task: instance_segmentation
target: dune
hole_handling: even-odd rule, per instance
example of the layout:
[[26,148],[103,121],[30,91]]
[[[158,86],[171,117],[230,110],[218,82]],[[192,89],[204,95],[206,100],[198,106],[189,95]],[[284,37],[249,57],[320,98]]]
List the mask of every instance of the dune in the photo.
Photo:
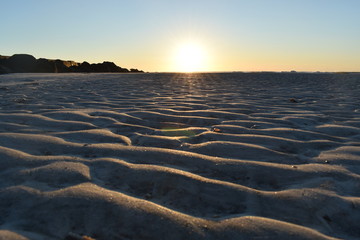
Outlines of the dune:
[[360,229],[360,74],[257,73],[169,74],[9,74],[0,76],[0,239],[41,239],[45,240],[102,239],[296,239],[360,239]]

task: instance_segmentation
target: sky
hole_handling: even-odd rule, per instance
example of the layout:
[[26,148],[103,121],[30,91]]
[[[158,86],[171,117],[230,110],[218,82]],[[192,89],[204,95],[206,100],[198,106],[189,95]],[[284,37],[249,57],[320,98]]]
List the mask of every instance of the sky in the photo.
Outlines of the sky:
[[27,53],[39,58],[59,59],[95,63],[106,61],[111,61],[122,67],[140,69],[151,72],[196,71],[321,71],[360,71],[360,0],[180,0],[56,0],[1,0],[0,29],[0,55],[12,55],[18,53]]

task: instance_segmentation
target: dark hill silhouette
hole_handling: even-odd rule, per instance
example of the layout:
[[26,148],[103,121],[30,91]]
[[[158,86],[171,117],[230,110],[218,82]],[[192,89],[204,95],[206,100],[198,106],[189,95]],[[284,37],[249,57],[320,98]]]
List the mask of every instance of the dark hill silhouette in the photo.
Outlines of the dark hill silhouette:
[[118,66],[114,63],[105,61],[102,63],[90,64],[87,62],[79,63],[72,61],[57,60],[53,60],[42,58],[37,59],[31,55],[25,54],[16,54],[12,56],[0,56],[0,74],[9,73],[56,73],[79,72],[117,72],[121,73],[134,72],[144,72],[133,68],[129,70]]

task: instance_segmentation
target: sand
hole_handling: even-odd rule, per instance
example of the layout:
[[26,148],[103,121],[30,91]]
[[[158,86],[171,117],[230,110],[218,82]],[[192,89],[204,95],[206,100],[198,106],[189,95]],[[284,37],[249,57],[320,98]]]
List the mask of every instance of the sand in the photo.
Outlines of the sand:
[[360,239],[360,74],[323,74],[225,73],[218,74],[13,74],[0,76],[0,239],[87,239],[139,239]]

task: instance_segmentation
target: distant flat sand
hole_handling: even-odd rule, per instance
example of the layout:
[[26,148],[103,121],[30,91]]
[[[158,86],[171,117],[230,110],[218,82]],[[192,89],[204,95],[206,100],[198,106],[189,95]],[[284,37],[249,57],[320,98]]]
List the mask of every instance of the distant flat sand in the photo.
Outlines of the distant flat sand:
[[0,239],[37,239],[44,240],[83,239],[87,236],[97,240],[168,239],[360,239],[360,74],[318,74],[230,73],[221,74],[13,74],[0,76]]

